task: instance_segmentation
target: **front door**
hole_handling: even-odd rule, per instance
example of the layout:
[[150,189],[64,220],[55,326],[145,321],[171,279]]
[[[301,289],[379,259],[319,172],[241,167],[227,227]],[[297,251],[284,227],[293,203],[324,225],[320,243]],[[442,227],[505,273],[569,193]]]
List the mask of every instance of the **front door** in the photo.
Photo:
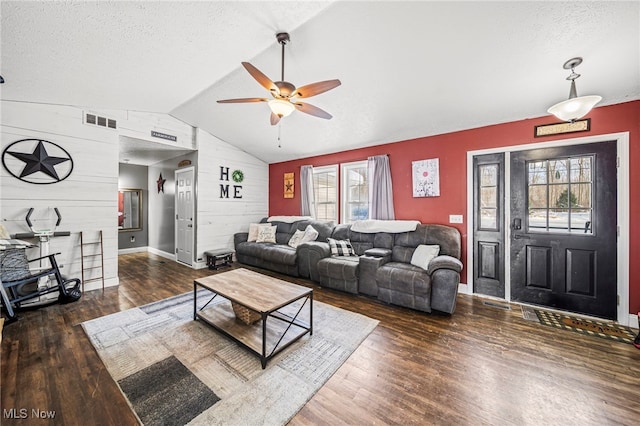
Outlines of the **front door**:
[[194,220],[194,184],[193,180],[194,176],[194,170],[192,167],[185,169],[179,170],[175,172],[176,189],[176,203],[175,207],[176,213],[176,260],[191,266],[193,259],[193,247],[194,237],[193,232]]
[[505,298],[504,225],[504,153],[474,156],[473,161],[474,206],[473,213],[474,245],[473,274],[474,292],[480,294],[501,298]]
[[512,300],[615,320],[617,309],[617,196],[616,141],[606,142],[515,152],[511,154],[511,236],[510,245],[511,267],[511,296]]

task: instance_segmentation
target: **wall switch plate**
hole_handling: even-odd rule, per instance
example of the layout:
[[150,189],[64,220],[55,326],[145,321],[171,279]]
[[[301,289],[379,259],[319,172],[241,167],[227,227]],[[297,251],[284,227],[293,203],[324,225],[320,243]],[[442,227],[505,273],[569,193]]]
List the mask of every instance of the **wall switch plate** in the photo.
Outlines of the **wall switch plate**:
[[452,223],[463,223],[463,215],[449,215],[449,222]]

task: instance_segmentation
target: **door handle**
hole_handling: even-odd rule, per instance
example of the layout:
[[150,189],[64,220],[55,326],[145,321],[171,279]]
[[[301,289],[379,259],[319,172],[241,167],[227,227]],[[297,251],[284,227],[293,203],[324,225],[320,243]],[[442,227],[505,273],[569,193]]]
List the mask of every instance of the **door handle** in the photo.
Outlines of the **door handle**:
[[514,239],[531,239],[531,237],[526,235],[518,234],[514,234]]
[[191,228],[194,226],[192,224],[188,224],[187,227]]

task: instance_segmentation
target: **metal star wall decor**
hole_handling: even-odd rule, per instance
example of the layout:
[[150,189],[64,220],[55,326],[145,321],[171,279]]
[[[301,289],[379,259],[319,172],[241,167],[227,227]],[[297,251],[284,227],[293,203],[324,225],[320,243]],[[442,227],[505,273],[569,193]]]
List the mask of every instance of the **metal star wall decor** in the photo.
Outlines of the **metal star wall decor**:
[[157,181],[157,187],[158,193],[163,192],[164,194],[164,184],[166,181],[166,179],[163,179],[161,172]]
[[[59,182],[67,178],[71,173],[73,169],[73,161],[69,153],[63,148],[56,144],[45,140],[35,139],[23,139],[10,144],[4,151],[2,155],[2,162],[4,167],[10,174],[18,179],[28,183],[37,184],[51,184]],[[51,151],[58,155],[50,155]],[[33,147],[34,141],[36,144],[34,149]]]

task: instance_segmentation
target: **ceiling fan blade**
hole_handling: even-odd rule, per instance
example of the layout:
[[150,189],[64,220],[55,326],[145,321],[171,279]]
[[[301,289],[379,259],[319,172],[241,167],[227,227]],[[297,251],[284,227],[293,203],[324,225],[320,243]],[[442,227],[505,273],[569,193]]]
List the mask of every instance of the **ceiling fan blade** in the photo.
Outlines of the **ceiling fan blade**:
[[264,74],[251,64],[247,62],[242,62],[242,64],[245,68],[258,83],[262,85],[266,89],[275,93],[279,93],[279,90],[275,83]]
[[326,119],[331,119],[332,115],[321,109],[308,103],[303,103],[299,102],[294,104],[299,111],[321,118]]
[[332,89],[342,84],[339,79],[335,79],[309,84],[298,88],[292,96],[295,96],[299,98],[306,98],[314,96]]
[[280,121],[280,117],[272,112],[271,111],[270,121],[271,125],[276,125]]
[[269,100],[265,98],[237,98],[239,99],[234,99],[218,100],[217,103],[239,103],[258,102],[266,102]]

